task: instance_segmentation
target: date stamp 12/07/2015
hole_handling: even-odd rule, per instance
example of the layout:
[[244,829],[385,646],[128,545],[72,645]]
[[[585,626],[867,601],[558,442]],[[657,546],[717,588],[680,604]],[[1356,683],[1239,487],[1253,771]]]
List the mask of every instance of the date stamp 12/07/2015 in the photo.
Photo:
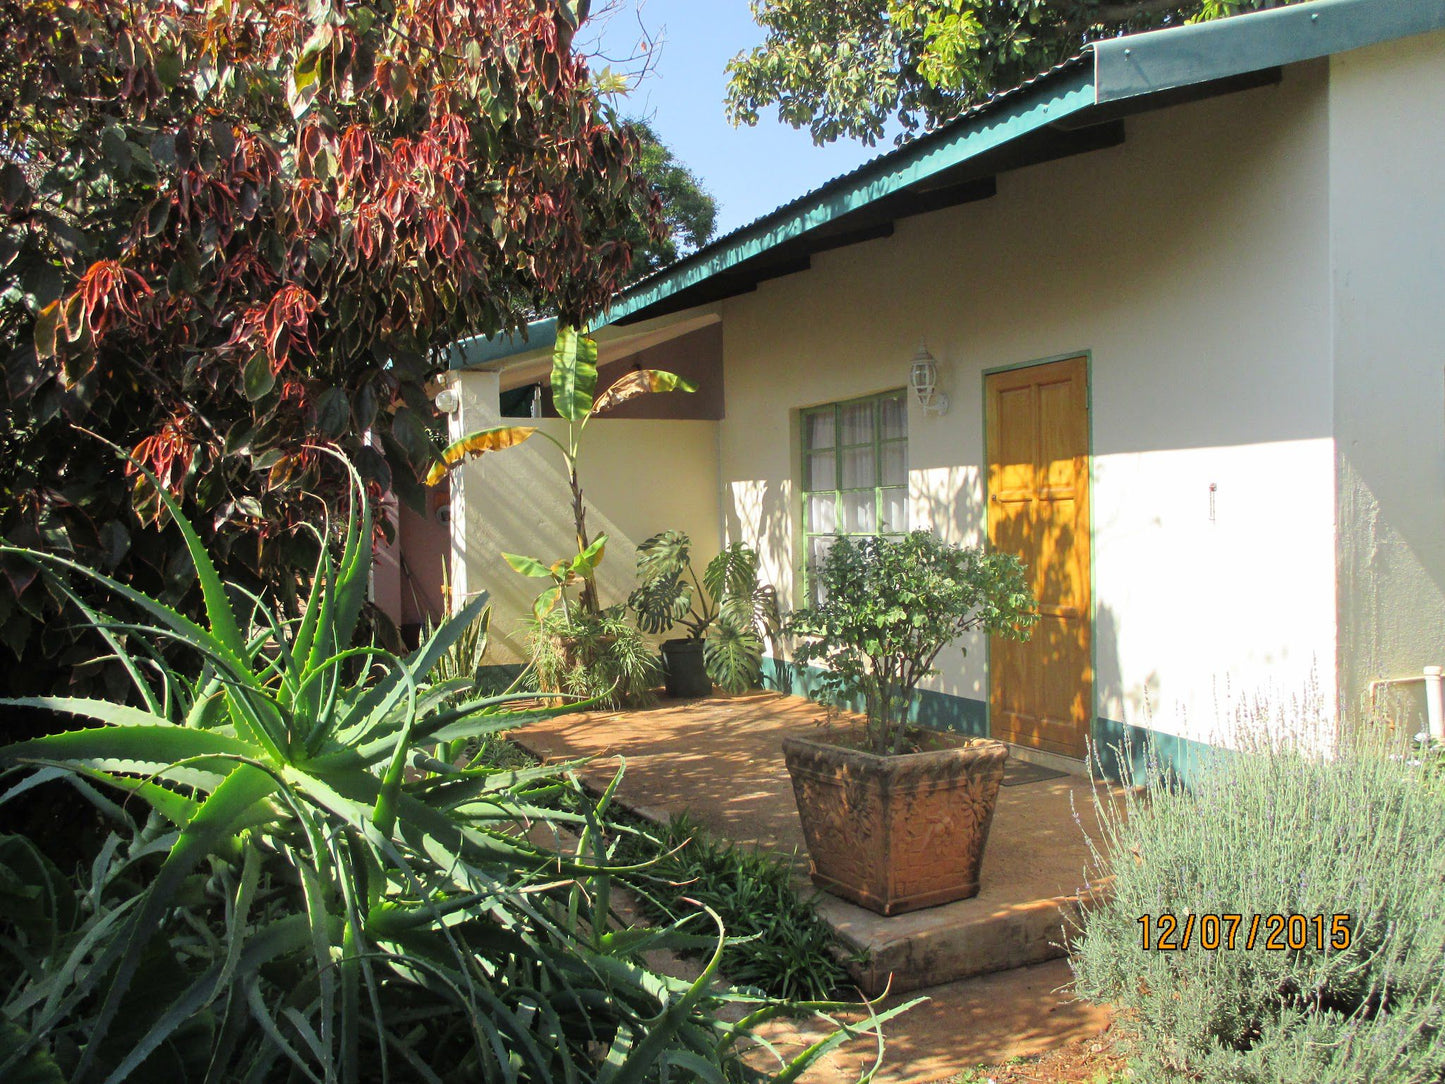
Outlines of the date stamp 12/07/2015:
[[1330,915],[1278,914],[1188,914],[1181,916],[1164,913],[1159,915],[1142,915],[1137,919],[1142,931],[1142,947],[1144,951],[1230,950],[1302,951],[1307,949],[1344,951],[1350,947],[1353,932],[1348,913]]

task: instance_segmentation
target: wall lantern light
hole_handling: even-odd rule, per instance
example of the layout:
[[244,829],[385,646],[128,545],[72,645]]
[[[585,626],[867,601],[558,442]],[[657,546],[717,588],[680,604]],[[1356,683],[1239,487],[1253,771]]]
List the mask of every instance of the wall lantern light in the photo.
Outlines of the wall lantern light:
[[433,401],[438,410],[445,414],[455,414],[459,409],[461,404],[459,393],[455,387],[449,386],[437,391]]
[[911,363],[909,378],[909,384],[915,395],[919,404],[926,413],[945,414],[948,409],[948,397],[937,389],[938,375],[936,358],[928,351],[925,343],[921,341]]

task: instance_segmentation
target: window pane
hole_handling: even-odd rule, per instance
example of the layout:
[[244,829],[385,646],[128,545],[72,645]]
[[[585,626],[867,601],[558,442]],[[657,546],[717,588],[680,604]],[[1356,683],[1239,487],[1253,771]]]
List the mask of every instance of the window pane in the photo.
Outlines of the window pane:
[[907,444],[901,442],[882,445],[882,485],[907,485]]
[[852,534],[868,534],[876,531],[876,490],[866,490],[861,492],[845,493],[841,496],[843,512],[843,531]]
[[804,415],[804,433],[805,447],[812,449],[829,448],[833,447],[836,427],[836,420],[834,411],[830,409],[825,411]]
[[835,453],[831,451],[813,454],[808,457],[808,477],[805,487],[805,491],[832,490],[836,488],[836,466]]
[[807,562],[808,562],[807,577],[809,588],[810,601],[815,604],[822,601],[821,578],[818,571],[828,549],[835,539],[829,536],[811,536],[809,540]]
[[846,489],[876,486],[875,448],[872,444],[859,448],[845,449],[842,453],[842,480],[840,488]]
[[831,492],[810,496],[808,502],[809,517],[807,528],[810,533],[833,534],[837,529],[837,515],[835,495]]
[[902,487],[881,490],[882,520],[878,528],[882,532],[901,532],[907,530],[907,490]]
[[871,443],[874,439],[874,421],[875,405],[872,401],[846,405],[841,408],[841,426],[842,432],[841,443],[846,445],[850,444]]
[[903,394],[880,400],[881,434],[883,439],[900,439],[906,437],[906,407]]

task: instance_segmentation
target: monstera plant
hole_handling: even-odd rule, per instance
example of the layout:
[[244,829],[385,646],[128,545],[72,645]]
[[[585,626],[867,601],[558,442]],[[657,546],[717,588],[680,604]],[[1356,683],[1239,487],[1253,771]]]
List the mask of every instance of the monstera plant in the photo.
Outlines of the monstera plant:
[[669,640],[662,645],[670,695],[678,696],[707,695],[714,683],[730,693],[742,692],[759,684],[765,640],[776,638],[780,622],[776,592],[772,586],[758,584],[758,554],[741,541],[730,544],[709,562],[700,580],[690,560],[691,540],[683,531],[669,530],[654,535],[639,546],[637,570],[640,584],[628,600],[645,632],[661,633],[681,623],[688,631],[688,637]]

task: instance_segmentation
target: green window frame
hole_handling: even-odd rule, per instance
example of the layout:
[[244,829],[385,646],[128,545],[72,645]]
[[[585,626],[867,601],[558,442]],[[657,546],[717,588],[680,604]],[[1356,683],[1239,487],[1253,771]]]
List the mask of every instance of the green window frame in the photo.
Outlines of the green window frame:
[[803,597],[815,601],[811,568],[835,537],[900,536],[908,531],[907,390],[900,389],[800,410],[802,446]]

